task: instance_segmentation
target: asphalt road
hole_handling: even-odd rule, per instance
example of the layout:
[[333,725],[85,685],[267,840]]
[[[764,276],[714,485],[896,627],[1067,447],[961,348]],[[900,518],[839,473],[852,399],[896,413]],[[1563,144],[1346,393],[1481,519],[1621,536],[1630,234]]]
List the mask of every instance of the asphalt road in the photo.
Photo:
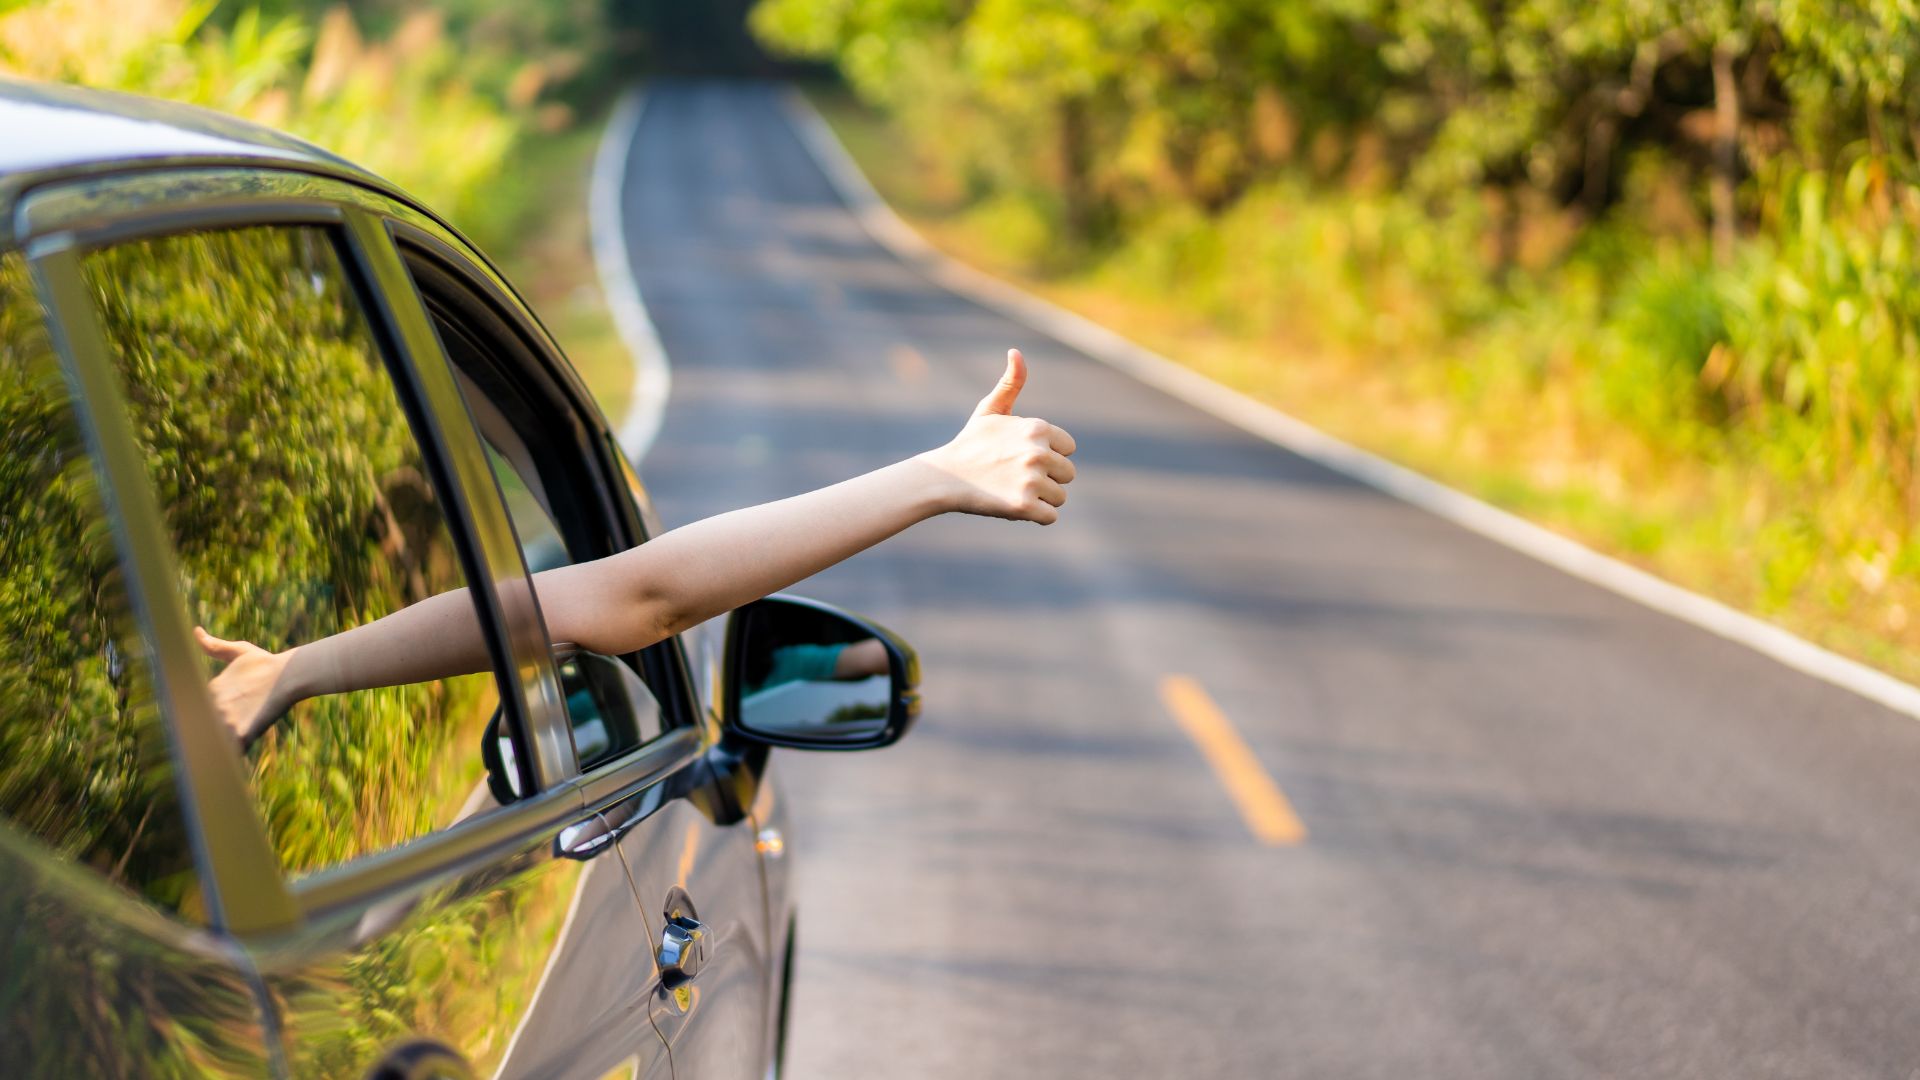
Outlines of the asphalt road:
[[[1279,450],[932,285],[868,240],[801,146],[769,85],[671,82],[653,88],[632,153],[625,207],[637,277],[675,369],[665,427],[643,470],[669,524],[829,483],[944,441],[998,374],[1006,346],[1024,347],[1034,371],[1020,410],[1059,422],[1078,437],[1080,470],[1063,522],[1049,529],[966,519],[933,521],[797,589],[866,612],[908,636],[923,652],[927,709],[917,732],[894,750],[859,756],[782,753],[776,768],[794,807],[802,927],[791,1066],[794,1077],[1914,1077],[1920,1070],[1920,725],[1552,570]],[[1296,847],[1257,844],[1202,754],[1160,701],[1161,679],[1189,675],[1214,699],[1291,801],[1310,835]]]

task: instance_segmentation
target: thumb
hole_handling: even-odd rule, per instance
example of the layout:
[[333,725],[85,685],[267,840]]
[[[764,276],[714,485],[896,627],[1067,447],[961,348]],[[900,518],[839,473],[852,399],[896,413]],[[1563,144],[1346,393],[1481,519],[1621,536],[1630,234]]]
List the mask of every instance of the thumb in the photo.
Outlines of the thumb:
[[195,626],[194,632],[197,643],[213,659],[225,662],[229,662],[241,656],[245,650],[245,643],[229,641],[215,637],[201,627]]
[[975,416],[993,414],[1010,415],[1015,402],[1025,383],[1027,376],[1027,365],[1019,349],[1009,349],[1007,356],[1007,367],[999,382],[979,404],[975,411]]

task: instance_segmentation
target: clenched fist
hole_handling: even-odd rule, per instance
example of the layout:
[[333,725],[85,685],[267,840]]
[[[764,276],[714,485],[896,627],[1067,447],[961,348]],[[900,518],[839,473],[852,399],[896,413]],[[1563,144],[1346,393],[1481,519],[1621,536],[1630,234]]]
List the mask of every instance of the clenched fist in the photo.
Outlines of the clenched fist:
[[1047,524],[1055,522],[1066,499],[1065,487],[1076,475],[1070,457],[1076,449],[1072,435],[1042,419],[1012,415],[1012,408],[1028,377],[1025,359],[1019,349],[1009,349],[1005,372],[996,386],[983,398],[962,430],[947,444],[921,457],[956,481],[949,509],[972,514]]

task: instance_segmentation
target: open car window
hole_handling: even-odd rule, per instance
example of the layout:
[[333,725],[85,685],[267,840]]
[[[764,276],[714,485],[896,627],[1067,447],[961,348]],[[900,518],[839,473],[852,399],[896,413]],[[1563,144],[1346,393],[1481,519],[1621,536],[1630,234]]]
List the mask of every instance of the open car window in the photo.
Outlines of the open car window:
[[[498,324],[447,294],[456,285],[416,271],[435,327],[475,421],[529,569],[536,572],[612,555],[624,546],[609,512],[611,501],[587,448],[593,444],[585,426],[560,404],[514,340]],[[580,766],[584,771],[617,759],[651,742],[672,726],[670,670],[664,659],[643,651],[616,658],[591,654],[562,641],[553,644]]]

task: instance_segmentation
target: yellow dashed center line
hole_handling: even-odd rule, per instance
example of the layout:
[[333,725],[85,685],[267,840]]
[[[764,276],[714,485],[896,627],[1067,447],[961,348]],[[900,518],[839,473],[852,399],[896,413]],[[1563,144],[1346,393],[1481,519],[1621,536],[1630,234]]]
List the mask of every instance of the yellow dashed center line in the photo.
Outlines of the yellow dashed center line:
[[1159,685],[1163,702],[1205,757],[1256,839],[1269,846],[1293,846],[1305,841],[1307,832],[1285,795],[1225,715],[1195,680],[1183,675],[1165,675]]

